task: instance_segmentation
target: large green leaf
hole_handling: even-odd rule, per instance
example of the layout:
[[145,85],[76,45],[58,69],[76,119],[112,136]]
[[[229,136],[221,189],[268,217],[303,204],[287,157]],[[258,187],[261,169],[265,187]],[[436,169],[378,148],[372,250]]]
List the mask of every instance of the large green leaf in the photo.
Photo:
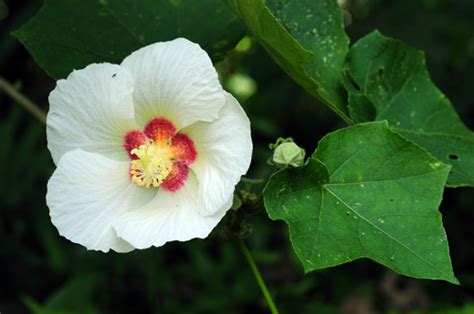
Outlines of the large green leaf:
[[23,301],[33,314],[97,314],[101,312],[94,306],[93,301],[98,289],[103,281],[103,275],[92,273],[87,274],[82,274],[72,278],[57,291],[53,295],[48,298],[47,302],[43,305],[38,304],[35,300],[30,297],[24,297]]
[[341,90],[341,75],[349,45],[349,40],[345,32],[341,10],[336,0],[225,0],[242,21],[258,39],[274,59],[287,73],[310,93],[322,101],[342,117],[345,121],[350,122],[344,94]]
[[232,47],[243,35],[241,25],[226,5],[220,0],[63,0],[45,0],[45,4],[37,15],[14,34],[26,47],[40,65],[52,76],[56,78],[64,77],[74,69],[81,68],[91,63],[105,61],[118,63],[133,51],[145,45],[158,41],[165,41],[180,37],[185,37],[200,44],[210,53],[218,53]]
[[324,268],[366,257],[378,262],[402,274],[418,278],[439,279],[457,283],[452,270],[446,235],[442,223],[442,218],[438,209],[450,167],[439,162],[419,146],[408,141],[388,128],[388,124],[384,121],[362,124],[336,131],[323,138],[314,154],[305,167],[284,169],[273,175],[265,188],[264,195],[265,207],[271,219],[284,221],[289,225],[292,244],[306,271]]
[[354,120],[387,120],[393,128],[406,137],[424,147],[438,159],[453,166],[448,181],[449,186],[474,186],[474,134],[463,123],[448,99],[433,83],[426,68],[425,58],[423,53],[398,41],[382,36],[379,32],[375,31],[359,41],[352,48],[348,57],[348,71],[355,85],[350,91],[350,110]]

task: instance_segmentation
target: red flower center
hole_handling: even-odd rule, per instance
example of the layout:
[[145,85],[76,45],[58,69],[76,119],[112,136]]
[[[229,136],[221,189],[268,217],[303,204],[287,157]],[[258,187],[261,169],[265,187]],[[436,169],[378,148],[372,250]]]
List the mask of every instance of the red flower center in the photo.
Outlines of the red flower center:
[[187,180],[189,171],[188,167],[196,160],[197,154],[193,141],[186,134],[177,132],[172,122],[164,118],[156,118],[147,123],[143,131],[138,130],[134,130],[127,133],[124,138],[124,147],[128,153],[131,160],[129,173],[130,179],[138,185],[148,188],[153,187],[162,187],[165,191],[175,192],[182,188]]

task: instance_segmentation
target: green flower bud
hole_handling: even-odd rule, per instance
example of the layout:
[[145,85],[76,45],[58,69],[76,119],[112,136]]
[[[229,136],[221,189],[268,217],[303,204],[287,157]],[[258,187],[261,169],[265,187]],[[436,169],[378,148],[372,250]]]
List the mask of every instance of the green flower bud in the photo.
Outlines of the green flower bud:
[[226,86],[230,91],[238,97],[245,100],[249,98],[254,95],[257,90],[257,86],[255,81],[250,76],[243,73],[234,73],[227,79]]
[[273,163],[280,166],[287,166],[300,167],[304,165],[305,161],[305,150],[297,145],[292,141],[288,141],[280,144],[275,148],[273,156]]

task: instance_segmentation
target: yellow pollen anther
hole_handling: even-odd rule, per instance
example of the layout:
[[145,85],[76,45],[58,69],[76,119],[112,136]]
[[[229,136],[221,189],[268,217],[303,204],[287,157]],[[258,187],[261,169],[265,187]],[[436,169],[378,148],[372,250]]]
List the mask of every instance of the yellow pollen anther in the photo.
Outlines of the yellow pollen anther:
[[169,174],[173,167],[173,161],[172,163],[169,147],[165,146],[165,147],[154,144],[146,144],[140,146],[140,147],[132,150],[131,153],[136,155],[139,159],[132,160],[130,170],[131,180],[140,186],[143,186],[147,188],[154,187],[159,187],[164,180]]

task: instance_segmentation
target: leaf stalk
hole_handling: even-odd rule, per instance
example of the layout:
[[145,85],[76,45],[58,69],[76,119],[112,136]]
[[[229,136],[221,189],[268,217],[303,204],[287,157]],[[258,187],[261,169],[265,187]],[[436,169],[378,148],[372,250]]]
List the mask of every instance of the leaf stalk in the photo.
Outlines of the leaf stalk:
[[35,103],[25,96],[18,91],[18,90],[2,77],[0,75],[0,91],[2,91],[16,102],[31,114],[38,120],[42,123],[46,125],[46,116],[45,112],[38,107]]
[[264,281],[256,264],[254,259],[245,243],[242,239],[239,239],[239,246],[249,265],[258,284],[267,303],[270,309],[272,314],[279,314],[278,310],[270,294]]

